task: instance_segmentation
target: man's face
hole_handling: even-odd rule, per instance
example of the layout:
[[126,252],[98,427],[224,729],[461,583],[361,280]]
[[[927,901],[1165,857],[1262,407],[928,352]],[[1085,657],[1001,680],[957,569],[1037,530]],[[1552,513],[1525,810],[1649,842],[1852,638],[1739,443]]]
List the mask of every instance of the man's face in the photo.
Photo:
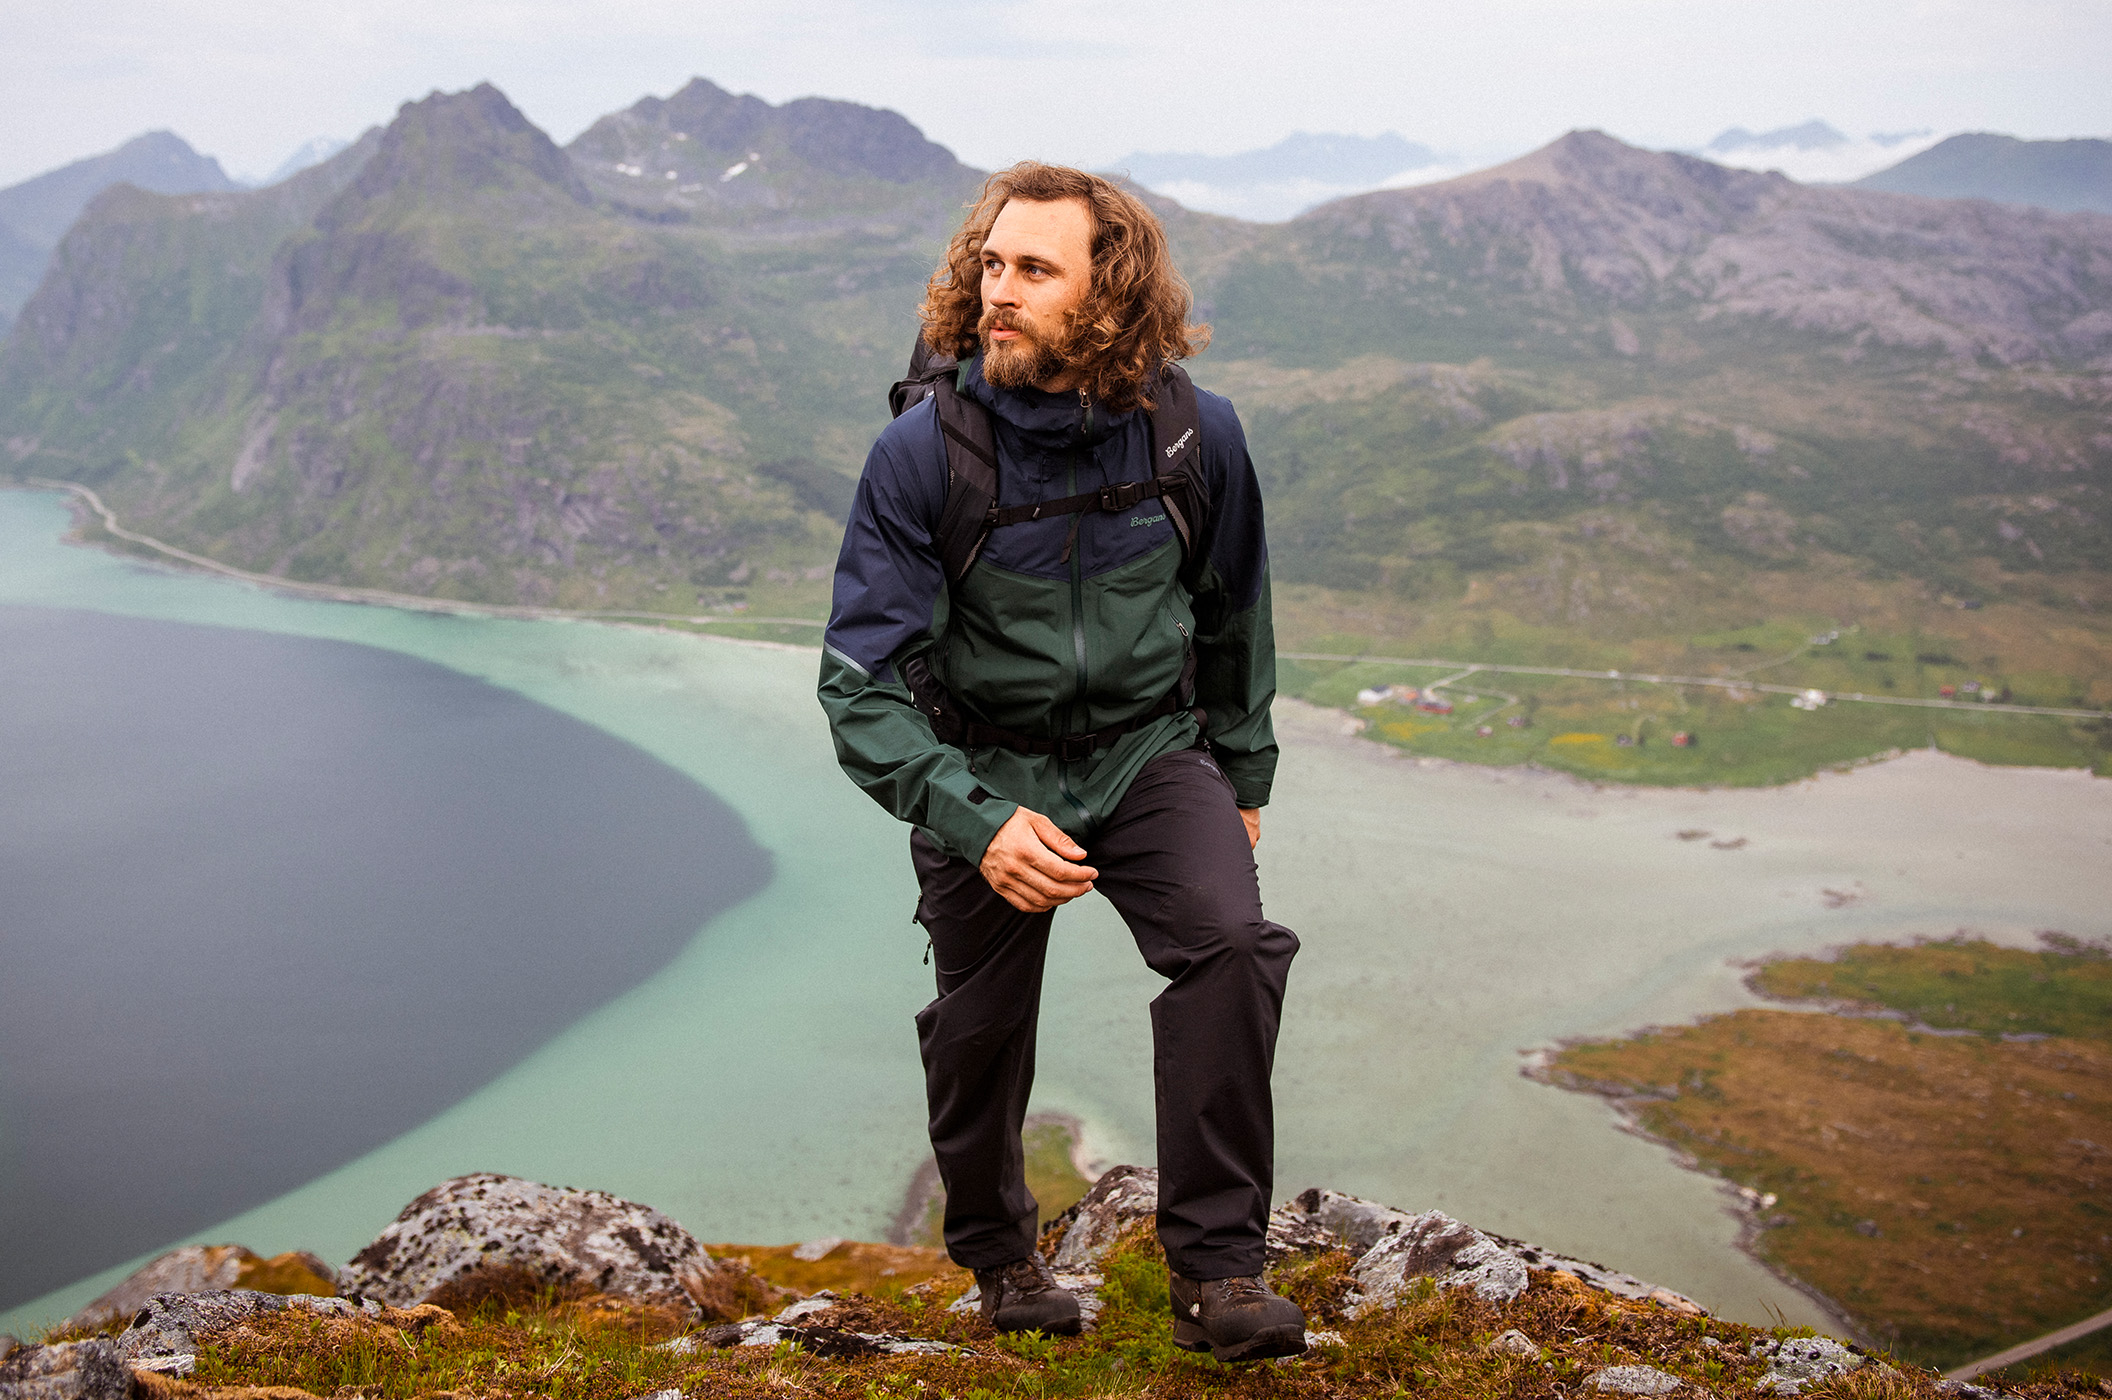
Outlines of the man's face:
[[1083,200],[1034,202],[1012,199],[1002,207],[984,243],[981,291],[983,310],[979,325],[985,379],[1005,388],[1034,387],[1058,393],[1079,386],[1085,379],[1068,357],[1069,315],[1083,303],[1091,284],[1091,214]]

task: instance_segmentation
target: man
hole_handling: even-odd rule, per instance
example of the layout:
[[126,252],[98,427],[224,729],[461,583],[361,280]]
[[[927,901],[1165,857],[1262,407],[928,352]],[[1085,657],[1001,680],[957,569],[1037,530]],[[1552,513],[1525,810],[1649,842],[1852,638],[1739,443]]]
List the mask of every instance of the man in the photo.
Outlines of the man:
[[[1025,1187],[1020,1133],[1031,1087],[1040,983],[1053,909],[1096,888],[1114,904],[1167,989],[1153,1002],[1160,1193],[1157,1227],[1170,1264],[1176,1342],[1232,1361],[1298,1353],[1304,1346],[1303,1314],[1261,1282],[1273,1165],[1271,1063],[1294,934],[1262,917],[1253,854],[1277,756],[1270,720],[1274,661],[1259,487],[1231,404],[1168,377],[1170,365],[1207,344],[1153,214],[1119,187],[1076,170],[1025,163],[992,176],[931,281],[921,313],[925,347],[958,360],[957,372],[883,431],[864,467],[839,561],[819,687],[843,767],[881,805],[907,823],[939,994],[917,1017],[949,1255],[977,1275],[983,1313],[999,1330],[1077,1331],[1079,1310],[1036,1252],[1037,1203]],[[997,505],[966,572],[949,581],[943,561],[950,476],[938,391],[989,421],[997,455]],[[1153,408],[1176,390],[1196,396],[1196,433],[1161,450],[1200,478],[1186,497],[1101,489],[1154,481]]]

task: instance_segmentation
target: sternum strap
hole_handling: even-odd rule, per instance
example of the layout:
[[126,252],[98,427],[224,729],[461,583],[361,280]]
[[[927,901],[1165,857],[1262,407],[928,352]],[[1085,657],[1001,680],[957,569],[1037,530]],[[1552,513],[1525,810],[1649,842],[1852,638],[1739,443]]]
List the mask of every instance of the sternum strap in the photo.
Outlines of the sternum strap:
[[1145,500],[1160,497],[1187,484],[1186,474],[1175,472],[1142,482],[1134,481],[1115,483],[1095,491],[1028,504],[992,508],[985,515],[986,526],[995,527],[1064,515],[1074,515],[1093,512],[1117,512],[1132,508]]

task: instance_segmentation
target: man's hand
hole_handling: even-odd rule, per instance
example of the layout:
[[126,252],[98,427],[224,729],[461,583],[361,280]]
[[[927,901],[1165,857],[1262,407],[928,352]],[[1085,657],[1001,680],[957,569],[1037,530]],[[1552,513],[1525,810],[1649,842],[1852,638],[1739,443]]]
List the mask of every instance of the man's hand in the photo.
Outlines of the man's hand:
[[1091,891],[1098,871],[1080,863],[1087,852],[1046,817],[1020,805],[991,840],[979,865],[984,878],[1004,899],[1023,912],[1041,913]]
[[1258,845],[1260,826],[1260,808],[1240,808],[1239,812],[1247,831],[1251,849]]

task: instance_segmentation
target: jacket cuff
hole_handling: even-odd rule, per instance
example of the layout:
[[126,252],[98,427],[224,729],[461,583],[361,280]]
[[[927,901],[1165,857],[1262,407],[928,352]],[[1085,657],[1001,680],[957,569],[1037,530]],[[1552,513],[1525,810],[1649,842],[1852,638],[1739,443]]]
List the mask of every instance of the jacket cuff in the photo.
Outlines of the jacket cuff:
[[1276,763],[1276,752],[1253,754],[1230,754],[1219,748],[1214,751],[1213,757],[1233,788],[1237,804],[1242,808],[1257,808],[1265,806],[1269,802]]
[[969,796],[981,787],[972,773],[950,773],[932,784],[927,805],[930,834],[950,853],[978,866],[991,840],[1020,804],[989,793],[978,803]]

